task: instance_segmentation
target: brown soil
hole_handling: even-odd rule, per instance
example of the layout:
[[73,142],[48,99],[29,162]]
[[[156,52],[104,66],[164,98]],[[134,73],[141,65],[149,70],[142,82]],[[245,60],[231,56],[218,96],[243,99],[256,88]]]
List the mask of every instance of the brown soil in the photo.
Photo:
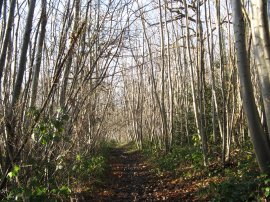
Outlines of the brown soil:
[[157,175],[150,164],[145,159],[139,151],[127,152],[127,148],[124,147],[120,148],[116,148],[112,149],[110,159],[109,158],[111,169],[108,175],[107,183],[103,187],[96,190],[91,193],[87,192],[77,195],[77,201],[81,202],[86,201],[105,201],[120,202],[143,201],[197,201],[191,193],[185,189],[186,183],[181,183],[180,178],[175,178],[170,174]]

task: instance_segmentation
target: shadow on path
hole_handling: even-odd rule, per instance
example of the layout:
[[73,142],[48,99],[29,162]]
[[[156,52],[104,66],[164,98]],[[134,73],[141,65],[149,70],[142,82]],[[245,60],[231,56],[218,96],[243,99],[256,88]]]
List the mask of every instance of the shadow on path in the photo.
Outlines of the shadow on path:
[[128,152],[128,148],[129,147],[125,146],[120,148],[114,148],[111,150],[110,157],[109,161],[110,161],[111,170],[108,176],[108,182],[104,188],[91,194],[80,194],[79,199],[75,200],[80,202],[87,201],[110,201],[114,202],[137,201],[182,201],[179,197],[181,187],[175,184],[167,183],[171,180],[165,177],[157,176],[139,151]]

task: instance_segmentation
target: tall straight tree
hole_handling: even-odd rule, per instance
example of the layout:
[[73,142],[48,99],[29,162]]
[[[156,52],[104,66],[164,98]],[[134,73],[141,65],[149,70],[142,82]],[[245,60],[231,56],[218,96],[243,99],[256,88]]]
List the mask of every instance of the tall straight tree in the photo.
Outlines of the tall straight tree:
[[222,101],[222,145],[222,161],[224,165],[226,160],[226,154],[227,144],[226,146],[227,140],[227,126],[226,122],[227,118],[226,100],[225,89],[226,88],[225,83],[225,78],[226,80],[225,73],[224,61],[223,48],[221,26],[221,20],[220,11],[221,9],[220,4],[220,0],[216,0],[216,18],[219,43],[218,42],[219,48],[219,52],[220,60],[219,58],[220,76],[221,85]]
[[245,37],[245,26],[244,17],[242,11],[242,5],[241,1],[231,0],[232,9],[235,40],[235,43],[237,55],[237,61],[238,71],[240,79],[241,89],[241,93],[243,101],[243,105],[247,120],[251,138],[254,148],[257,160],[260,168],[262,172],[270,174],[270,147],[267,140],[266,136],[263,130],[262,126],[255,102],[252,84],[251,79],[250,68],[249,64],[246,50]]
[[[64,108],[65,104],[66,97],[66,93],[68,82],[68,78],[71,68],[73,59],[73,55],[75,51],[73,49],[68,57],[67,62],[66,66],[65,64],[65,69],[63,77],[63,83],[62,88],[60,94],[60,104],[61,108]],[[74,19],[73,30],[72,30],[70,38],[72,38],[72,34],[73,36],[76,32],[78,27],[79,17],[80,4],[80,0],[75,0],[74,3],[74,15],[75,15]]]
[[2,12],[3,1],[0,1],[0,17]]
[[[193,105],[195,120],[198,135],[199,135],[202,141],[202,149],[204,157],[204,164],[207,165],[207,141],[205,132],[205,128],[203,126],[202,115],[198,105],[199,105],[197,97],[198,95],[196,91],[195,75],[194,65],[192,60],[191,49],[192,49],[191,42],[192,40],[190,36],[190,30],[189,23],[190,19],[188,13],[188,4],[187,0],[184,0],[185,17],[186,29],[186,42],[187,50],[186,48],[188,58],[190,75],[191,77],[191,89]],[[200,61],[198,65],[203,68],[203,62],[202,58],[199,58]],[[202,47],[201,45],[201,50],[198,54],[202,54]],[[200,24],[200,20],[199,18],[198,23]],[[200,30],[201,29],[200,25],[198,25]],[[199,4],[199,2],[197,6],[201,6]]]
[[260,0],[256,1],[252,0],[251,3],[251,23],[253,39],[253,44],[256,62],[260,79],[261,88],[261,92],[263,100],[267,125],[269,138],[270,140],[270,42],[269,23],[267,17],[267,0]]
[[19,99],[22,86],[23,79],[25,71],[27,59],[27,52],[30,40],[33,19],[36,1],[37,0],[31,0],[30,3],[27,19],[25,29],[23,40],[23,42],[21,50],[21,54],[19,62],[18,72],[16,80],[12,98],[12,107],[15,107]]
[[167,14],[168,6],[168,2],[169,1],[165,0],[165,28],[167,35],[167,59],[168,57],[167,62],[168,82],[168,104],[168,125],[169,143],[170,148],[173,140],[172,138],[173,136],[173,131],[174,123],[173,125],[174,119],[174,115],[173,117],[174,109],[173,111],[174,105],[173,101],[174,97],[173,90],[172,71],[171,52],[169,44],[170,44],[170,33],[168,25],[168,12]]
[[161,0],[158,1],[159,5],[159,17],[160,27],[160,31],[161,43],[160,41],[161,47],[160,46],[161,50],[161,96],[160,103],[162,123],[162,131],[164,136],[165,146],[165,151],[168,152],[169,150],[170,145],[169,144],[169,135],[168,126],[167,119],[168,121],[167,113],[165,107],[165,42],[164,31],[164,27],[162,19],[163,19],[162,12],[162,7]]
[[42,0],[42,4],[41,21],[41,27],[39,39],[38,43],[38,47],[35,64],[33,68],[33,75],[32,88],[30,106],[32,107],[36,106],[35,105],[37,93],[39,76],[41,63],[42,57],[42,53],[44,41],[45,37],[47,20],[46,7],[46,0]]
[[198,101],[199,115],[200,135],[202,144],[202,148],[204,156],[204,164],[206,165],[208,164],[207,153],[208,155],[207,136],[205,130],[206,126],[205,117],[205,82],[205,73],[204,52],[204,47],[203,32],[203,28],[201,18],[200,2],[201,1],[197,0],[197,29],[197,61],[198,81],[198,96],[199,100]]
[[5,64],[7,53],[8,45],[11,39],[11,34],[13,26],[14,20],[14,16],[16,4],[16,0],[12,0],[10,6],[8,21],[8,22],[5,33],[4,41],[2,47],[2,51],[0,57],[0,95],[1,93],[1,81]]

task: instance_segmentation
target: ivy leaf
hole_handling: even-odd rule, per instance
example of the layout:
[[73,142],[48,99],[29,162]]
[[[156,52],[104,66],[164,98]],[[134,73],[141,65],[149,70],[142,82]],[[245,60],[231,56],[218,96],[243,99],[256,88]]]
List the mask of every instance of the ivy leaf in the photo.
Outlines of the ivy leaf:
[[264,195],[265,193],[265,197],[268,197],[270,193],[270,187],[266,187],[265,190]]
[[18,165],[16,165],[14,166],[12,171],[8,173],[8,177],[11,178],[18,176],[18,175],[20,168]]

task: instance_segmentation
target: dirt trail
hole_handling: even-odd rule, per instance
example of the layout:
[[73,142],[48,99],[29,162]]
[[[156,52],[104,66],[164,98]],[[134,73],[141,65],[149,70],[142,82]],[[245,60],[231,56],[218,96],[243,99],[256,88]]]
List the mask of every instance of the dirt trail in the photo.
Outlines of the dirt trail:
[[171,184],[171,180],[164,176],[157,176],[153,171],[150,165],[145,161],[143,156],[139,151],[129,152],[125,146],[121,148],[115,148],[111,150],[110,157],[110,162],[111,170],[108,176],[108,182],[105,187],[98,191],[90,195],[85,195],[81,196],[79,201],[110,201],[114,202],[116,201],[120,202],[143,201],[182,201],[184,198],[180,199],[181,191],[181,187],[176,184]]

